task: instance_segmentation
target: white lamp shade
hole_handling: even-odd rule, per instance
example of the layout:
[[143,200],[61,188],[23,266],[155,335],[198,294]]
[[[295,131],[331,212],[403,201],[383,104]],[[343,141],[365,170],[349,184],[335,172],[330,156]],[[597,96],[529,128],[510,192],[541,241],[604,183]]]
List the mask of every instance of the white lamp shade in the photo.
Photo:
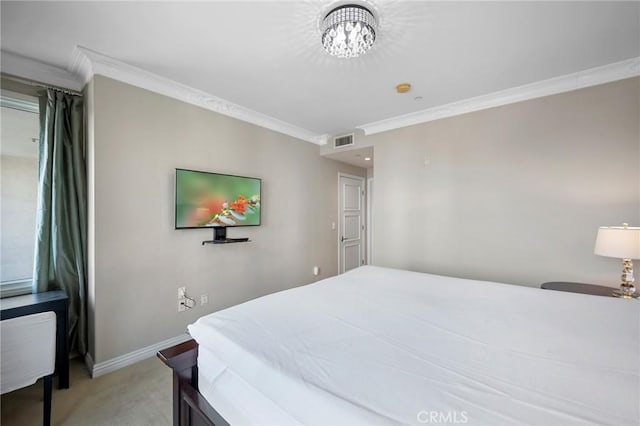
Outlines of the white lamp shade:
[[625,259],[640,259],[640,227],[600,227],[598,231],[594,252],[597,255]]

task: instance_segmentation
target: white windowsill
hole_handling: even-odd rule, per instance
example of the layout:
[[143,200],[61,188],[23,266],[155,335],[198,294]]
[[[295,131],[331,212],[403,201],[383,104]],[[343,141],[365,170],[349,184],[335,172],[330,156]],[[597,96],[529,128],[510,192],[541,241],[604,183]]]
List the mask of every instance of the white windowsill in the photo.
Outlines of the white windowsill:
[[0,298],[2,298],[28,294],[32,292],[32,278],[24,279],[10,281],[0,282]]

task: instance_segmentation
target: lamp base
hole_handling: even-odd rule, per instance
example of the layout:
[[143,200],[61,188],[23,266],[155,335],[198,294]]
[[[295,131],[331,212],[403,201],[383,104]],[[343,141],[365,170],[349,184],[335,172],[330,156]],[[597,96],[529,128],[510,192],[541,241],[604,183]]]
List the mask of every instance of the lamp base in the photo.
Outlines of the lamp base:
[[634,284],[633,267],[632,260],[629,258],[623,258],[623,269],[621,277],[622,282],[619,289],[614,290],[612,295],[615,297],[627,299],[636,299],[640,298],[640,293],[636,292],[636,288]]
[[629,292],[622,289],[617,289],[613,291],[612,295],[615,297],[629,299],[636,299],[640,298],[640,293],[636,292]]

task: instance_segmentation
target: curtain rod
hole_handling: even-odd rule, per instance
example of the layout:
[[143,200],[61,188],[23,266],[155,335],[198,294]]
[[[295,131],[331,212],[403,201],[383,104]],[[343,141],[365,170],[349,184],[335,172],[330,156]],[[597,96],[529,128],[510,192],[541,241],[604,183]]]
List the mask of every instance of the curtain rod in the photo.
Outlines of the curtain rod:
[[30,86],[56,90],[66,94],[69,94],[82,97],[83,93],[74,90],[53,85],[44,83],[38,81],[27,79],[9,74],[5,73],[1,73],[2,78],[19,83],[28,85]]

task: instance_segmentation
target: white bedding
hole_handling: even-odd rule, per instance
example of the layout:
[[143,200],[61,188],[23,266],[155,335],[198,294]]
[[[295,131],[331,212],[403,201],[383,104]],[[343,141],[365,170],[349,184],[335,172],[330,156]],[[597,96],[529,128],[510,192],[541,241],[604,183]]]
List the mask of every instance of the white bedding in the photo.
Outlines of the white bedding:
[[640,425],[640,304],[635,301],[452,278],[376,267],[366,266],[327,280],[260,298],[204,317],[188,327],[190,333],[199,344],[199,392],[232,424],[421,424],[448,423],[490,425],[522,424],[541,425],[601,424]]

